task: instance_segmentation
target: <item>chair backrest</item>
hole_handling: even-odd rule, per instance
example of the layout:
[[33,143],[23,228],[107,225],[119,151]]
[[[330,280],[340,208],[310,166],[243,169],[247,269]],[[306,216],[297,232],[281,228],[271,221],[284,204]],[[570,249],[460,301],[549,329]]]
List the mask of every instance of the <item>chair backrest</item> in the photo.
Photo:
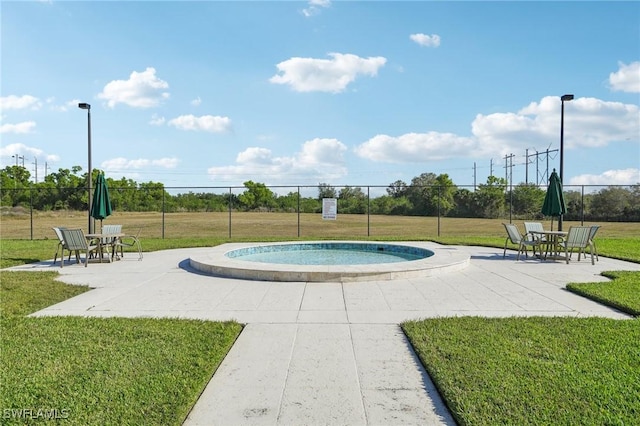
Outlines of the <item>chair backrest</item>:
[[102,230],[102,234],[114,234],[121,233],[122,229],[122,225],[103,225]]
[[61,231],[62,227],[53,227],[54,232],[55,232],[58,239],[61,243],[64,242],[63,236]]
[[102,228],[102,234],[106,237],[102,238],[102,243],[109,243],[112,241],[113,237],[107,237],[107,235],[112,234],[118,234],[122,232],[122,225],[116,225],[103,225]]
[[522,236],[516,225],[513,224],[503,223],[510,239],[512,243],[516,244],[520,244],[522,240]]
[[68,250],[88,250],[88,244],[82,229],[68,229],[62,228],[60,230],[62,234],[63,240]]
[[565,242],[567,248],[583,248],[589,245],[591,229],[591,227],[587,226],[571,226],[568,231],[568,233]]
[[592,240],[593,240],[598,231],[601,226],[599,225],[591,225],[590,230],[589,239]]
[[529,233],[533,231],[544,231],[543,224],[540,222],[524,222],[525,232]]

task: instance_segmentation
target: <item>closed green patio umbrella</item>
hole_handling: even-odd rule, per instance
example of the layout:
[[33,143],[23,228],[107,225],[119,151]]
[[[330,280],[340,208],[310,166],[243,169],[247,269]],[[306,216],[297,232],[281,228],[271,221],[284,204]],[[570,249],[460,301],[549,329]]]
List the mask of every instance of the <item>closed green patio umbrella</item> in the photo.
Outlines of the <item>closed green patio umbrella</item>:
[[546,193],[541,212],[546,216],[551,216],[551,230],[553,230],[553,217],[559,217],[565,214],[567,210],[563,195],[562,184],[558,175],[554,169],[549,179],[549,185]]
[[96,179],[91,208],[91,217],[101,221],[101,229],[102,227],[102,220],[109,216],[110,216],[112,210],[109,195],[107,184],[103,173],[99,173]]

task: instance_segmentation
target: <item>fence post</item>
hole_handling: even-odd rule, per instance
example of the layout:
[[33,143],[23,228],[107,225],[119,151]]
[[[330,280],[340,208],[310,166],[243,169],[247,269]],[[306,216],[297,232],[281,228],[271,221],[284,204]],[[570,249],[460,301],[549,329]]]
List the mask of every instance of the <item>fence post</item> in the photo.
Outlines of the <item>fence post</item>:
[[297,235],[299,239],[301,234],[300,232],[301,230],[300,225],[301,227],[300,218],[300,186],[298,186],[297,189]]
[[165,195],[164,186],[163,188],[162,207],[162,239],[165,239]]
[[581,188],[581,226],[584,226],[584,185],[582,185]]
[[29,189],[30,197],[30,239],[33,240],[34,229],[33,228],[33,187],[30,183]]
[[441,204],[440,206],[441,200],[441,186],[438,186],[438,210],[437,229],[437,234],[439,238],[440,236],[440,224],[441,208]]
[[367,236],[370,237],[370,188],[371,187],[367,186]]
[[231,225],[232,205],[232,187],[229,187],[229,202],[228,207],[229,205],[228,212],[228,238],[231,239]]

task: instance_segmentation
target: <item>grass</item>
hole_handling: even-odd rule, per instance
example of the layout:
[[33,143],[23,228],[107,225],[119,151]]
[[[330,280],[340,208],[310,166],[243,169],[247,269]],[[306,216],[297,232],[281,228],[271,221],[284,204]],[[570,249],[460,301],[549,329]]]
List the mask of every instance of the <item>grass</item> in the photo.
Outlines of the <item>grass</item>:
[[461,317],[406,322],[402,326],[420,359],[448,405],[459,425],[509,424],[514,425],[615,425],[636,424],[640,415],[640,359],[637,352],[640,339],[640,320],[623,321],[599,318],[495,318]]
[[[56,283],[56,273],[2,272],[0,300],[1,318],[0,408],[63,409],[69,424],[180,424],[239,332],[239,324],[179,320],[56,318],[28,318],[24,315],[89,289]],[[462,317],[407,322],[401,325],[459,424],[568,424],[635,424],[640,416],[640,360],[638,353],[640,319],[625,321],[595,318],[496,318]],[[568,285],[567,289],[639,316],[640,307],[640,272],[605,272],[612,282]],[[382,240],[423,239],[448,244],[482,245],[502,248],[504,244],[503,228],[495,231],[495,224],[467,220],[456,222],[457,232],[442,237],[416,234],[411,220],[402,220],[403,232],[414,232],[412,238],[401,234],[371,237]],[[0,268],[52,258],[57,244],[54,240],[1,239],[0,244]],[[640,245],[637,238],[624,237],[639,233],[614,227],[609,234],[599,233],[598,246],[599,255],[640,262]],[[212,246],[229,241],[226,237],[199,236],[185,231],[180,238],[142,237],[144,251],[185,247]],[[259,240],[284,240],[293,238],[284,233]],[[233,241],[256,238],[234,236]],[[365,234],[349,239],[370,239]],[[314,238],[331,238],[330,232]]]
[[[0,406],[4,409],[56,410],[66,418],[65,424],[83,425],[124,424],[181,425],[242,328],[238,323],[167,319],[151,319],[56,317],[42,318],[14,317],[10,319],[2,319],[2,365],[0,369]],[[15,418],[16,423],[31,419]]]
[[3,272],[0,287],[0,404],[3,418],[2,424],[30,424],[36,421],[56,419],[71,425],[134,424],[180,425],[241,331],[239,323],[169,319],[88,318],[76,317],[29,317],[25,315],[87,291],[88,287],[67,285],[55,280],[57,272]]
[[602,274],[613,280],[612,282],[578,283],[569,283],[566,288],[573,292],[584,296],[620,310],[635,316],[640,316],[640,274],[636,272],[626,271],[609,271]]

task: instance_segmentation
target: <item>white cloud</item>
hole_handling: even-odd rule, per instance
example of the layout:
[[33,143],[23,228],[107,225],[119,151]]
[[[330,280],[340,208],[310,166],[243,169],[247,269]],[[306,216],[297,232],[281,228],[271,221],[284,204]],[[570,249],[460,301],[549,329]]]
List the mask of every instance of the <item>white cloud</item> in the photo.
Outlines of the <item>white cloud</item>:
[[302,14],[306,17],[310,17],[319,14],[322,8],[329,8],[331,5],[331,0],[310,0],[308,3],[309,7],[302,10]]
[[7,123],[9,124],[2,124],[0,127],[0,134],[9,133],[13,133],[20,134],[31,133],[35,128],[37,124],[33,121],[26,121],[28,122],[23,122],[15,124]]
[[20,156],[25,156],[28,160],[33,161],[34,158],[38,158],[40,160],[48,161],[52,162],[59,161],[59,156],[54,154],[46,154],[43,150],[25,145],[21,143],[13,143],[0,148],[0,157],[10,157],[15,155]]
[[100,167],[106,171],[112,171],[119,172],[129,170],[137,170],[148,167],[159,167],[165,169],[172,169],[177,167],[179,160],[176,158],[146,159],[128,159],[123,157],[119,157],[103,161],[100,166]]
[[627,65],[621,62],[619,64],[619,70],[610,74],[609,77],[609,83],[612,90],[633,93],[640,93],[640,60]]
[[231,130],[231,120],[227,117],[207,115],[197,117],[193,115],[184,115],[170,120],[168,124],[182,130],[204,131],[216,133]]
[[158,114],[153,114],[150,121],[149,122],[150,125],[159,126],[163,125],[165,122],[165,118],[157,115]]
[[122,157],[102,161],[100,168],[109,176],[118,180],[118,176],[136,181],[143,181],[151,168],[164,169],[175,169],[180,161],[176,158],[144,159],[129,159]]
[[429,35],[424,34],[420,33],[412,34],[409,36],[411,40],[422,46],[429,47],[440,47],[440,36],[435,34]]
[[155,68],[149,67],[144,71],[140,72],[133,71],[128,80],[115,80],[108,83],[97,97],[107,101],[107,105],[112,108],[121,103],[134,107],[143,108],[148,108],[158,106],[161,102],[170,97],[169,93],[164,91],[169,87],[168,83],[155,76],[156,71]]
[[6,97],[0,97],[0,110],[23,109],[39,110],[42,106],[42,101],[36,97],[30,95],[26,95],[20,96],[11,95]]
[[[431,132],[425,133],[409,133],[398,136],[378,135],[356,147],[354,151],[361,157],[374,161],[394,163],[411,162],[421,162],[451,158],[499,157],[533,148],[541,151],[559,143],[561,102],[558,97],[545,97],[539,102],[534,102],[516,112],[504,112],[485,115],[479,113],[471,124],[473,134],[469,137],[446,133]],[[565,104],[565,122],[564,137],[565,149],[576,149],[586,147],[602,147],[614,142],[640,143],[640,109],[637,105],[603,101],[595,98],[579,98]]]
[[375,57],[363,58],[352,54],[330,53],[331,59],[321,59],[294,57],[276,65],[281,74],[277,74],[270,78],[270,82],[276,84],[288,84],[297,92],[311,92],[316,91],[338,93],[344,91],[348,84],[352,83],[358,75],[376,76],[378,71],[387,62],[385,57]]
[[598,175],[590,174],[577,175],[569,180],[569,185],[602,185],[603,181],[607,185],[635,185],[640,183],[640,169],[632,168],[617,170],[608,170]]
[[379,162],[393,162],[400,163],[425,162],[463,156],[467,156],[471,150],[477,148],[473,139],[449,133],[427,132],[429,133],[408,133],[396,137],[385,135],[377,135],[355,148],[355,153],[360,157]]
[[200,97],[196,97],[198,98],[192,100],[190,103],[193,106],[197,106],[201,105],[202,101]]
[[238,154],[235,165],[231,166],[209,168],[208,172],[212,180],[219,182],[231,182],[237,185],[248,180],[260,181],[266,184],[296,184],[305,183],[316,184],[320,182],[334,180],[346,176],[347,170],[344,157],[347,147],[341,142],[336,139],[317,138],[312,140],[305,142],[299,152],[290,157],[274,157],[270,149],[258,147],[251,147]]

